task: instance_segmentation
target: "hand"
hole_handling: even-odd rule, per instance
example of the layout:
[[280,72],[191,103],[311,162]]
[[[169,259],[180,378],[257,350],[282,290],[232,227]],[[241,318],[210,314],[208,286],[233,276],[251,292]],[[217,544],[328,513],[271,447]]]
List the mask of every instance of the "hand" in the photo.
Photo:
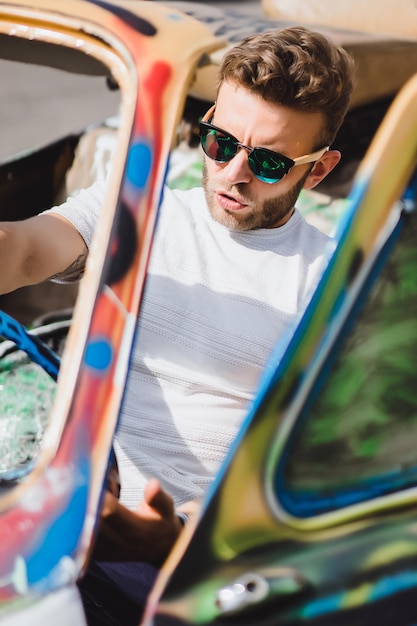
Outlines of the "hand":
[[109,492],[105,493],[97,537],[92,556],[95,560],[110,561],[134,561],[147,562],[156,566],[160,566],[169,554],[181,531],[182,525],[175,512],[174,504],[171,496],[162,489],[157,479],[151,479],[146,486],[144,493],[144,499],[138,506],[136,511],[132,511],[123,506],[113,494]]

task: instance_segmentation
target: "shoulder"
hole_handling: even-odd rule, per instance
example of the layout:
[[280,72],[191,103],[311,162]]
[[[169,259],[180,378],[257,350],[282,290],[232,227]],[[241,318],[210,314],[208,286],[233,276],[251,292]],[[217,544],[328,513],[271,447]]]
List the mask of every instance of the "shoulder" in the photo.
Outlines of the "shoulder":
[[336,244],[335,240],[330,236],[306,220],[304,216],[296,209],[296,210],[290,221],[290,226],[288,233],[290,239],[292,239],[293,243],[297,242],[299,247],[307,258],[312,259],[322,256],[326,256],[332,253]]
[[206,205],[204,190],[200,187],[187,190],[181,190],[165,187],[160,212],[163,222],[170,223],[174,225],[183,220],[190,222],[201,219],[201,214],[204,212]]
[[205,195],[202,187],[197,187],[185,190],[176,189],[172,189],[166,186],[164,190],[163,203],[173,202],[182,206],[187,209],[194,208],[200,206],[205,205]]

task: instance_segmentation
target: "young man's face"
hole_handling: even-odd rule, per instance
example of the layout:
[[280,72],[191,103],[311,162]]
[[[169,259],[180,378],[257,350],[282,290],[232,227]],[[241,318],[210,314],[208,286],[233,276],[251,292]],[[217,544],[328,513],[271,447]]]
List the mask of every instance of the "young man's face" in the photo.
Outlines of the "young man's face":
[[[271,184],[259,180],[251,170],[249,166],[247,149],[240,149],[228,163],[220,163],[212,160],[206,156],[203,181],[210,213],[215,220],[233,230],[247,230],[263,228],[274,228],[283,225],[291,216],[296,199],[308,179],[313,164],[295,165],[281,181]],[[317,142],[323,122],[322,114],[297,112],[286,107],[268,102],[233,83],[225,82],[220,88],[213,117],[210,123],[234,136],[240,143],[250,147],[264,147],[293,159],[313,152],[317,147]],[[311,187],[318,183],[312,180]]]

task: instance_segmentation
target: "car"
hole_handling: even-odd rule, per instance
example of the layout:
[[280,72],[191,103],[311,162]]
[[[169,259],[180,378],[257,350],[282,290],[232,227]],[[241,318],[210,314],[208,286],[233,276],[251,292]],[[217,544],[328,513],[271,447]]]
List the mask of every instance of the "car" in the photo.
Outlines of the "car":
[[415,424],[417,404],[415,384],[417,327],[416,238],[416,161],[417,119],[414,105],[417,87],[417,74],[400,91],[386,113],[355,174],[348,198],[349,206],[336,225],[337,248],[303,317],[299,320],[284,356],[277,350],[267,365],[254,404],[207,498],[197,524],[166,565],[150,599],[145,624],[154,626],[181,625],[302,625],[416,624],[417,616],[415,598],[417,581]]
[[417,329],[416,234],[417,230],[415,156],[417,121],[414,108],[417,86],[417,75],[395,101],[360,167],[351,192],[351,206],[339,224],[337,249],[283,357],[273,353],[261,382],[256,401],[205,502],[197,526],[168,562],[149,601],[146,625],[285,625],[408,625],[416,623],[417,550],[416,523],[416,456],[415,449],[417,398],[415,382]]
[[[226,46],[250,30],[279,26],[280,20],[236,22],[234,11],[221,12],[196,3],[78,0],[58,4],[53,0],[0,2],[0,56],[5,62],[3,94],[14,84],[14,105],[1,104],[6,129],[9,125],[6,111],[26,98],[29,106],[21,116],[28,142],[0,157],[1,219],[21,219],[33,215],[104,176],[111,181],[81,286],[42,285],[2,297],[0,361],[2,365],[2,410],[2,458],[0,470],[0,621],[8,626],[58,620],[64,625],[86,623],[76,583],[87,566],[94,540],[119,412],[163,184],[192,185],[201,175],[201,157],[196,146],[196,121],[214,99],[215,70]],[[366,64],[360,64],[357,95],[337,142],[347,156],[345,168],[319,194],[302,198],[304,214],[338,239],[338,246],[304,316],[294,326],[292,338],[282,358],[271,354],[254,404],[207,497],[196,525],[189,525],[157,580],[144,617],[145,624],[318,624],[413,623],[416,619],[413,596],[417,582],[413,434],[416,400],[414,389],[416,323],[415,256],[415,103],[417,43],[383,36],[388,57],[395,53],[403,61],[394,76],[366,91]],[[348,33],[347,45],[359,59],[368,36]],[[46,109],[46,84],[64,95],[54,109]],[[387,407],[381,415],[375,408],[374,386]],[[367,378],[376,363],[381,364],[382,378]],[[225,38],[225,25],[233,22],[234,30]]]
[[[52,404],[45,406],[37,391],[45,389],[46,380],[30,372],[13,380],[10,392],[1,395],[16,400],[31,395],[31,403],[16,407],[12,417],[3,406],[6,434],[20,420],[15,436],[19,440],[9,455],[8,442],[3,438],[1,481],[0,534],[2,541],[0,564],[0,621],[5,624],[39,624],[45,621],[82,625],[85,619],[75,582],[88,561],[112,446],[132,340],[146,273],[146,264],[168,158],[188,88],[198,80],[198,64],[223,43],[202,24],[173,9],[149,2],[115,3],[42,0],[36,3],[20,0],[0,3],[1,57],[14,68],[4,74],[14,84],[20,74],[27,79],[15,88],[17,106],[29,86],[31,125],[45,135],[56,118],[73,113],[75,98],[88,108],[93,127],[95,106],[99,128],[65,130],[65,136],[43,139],[47,145],[35,144],[3,157],[1,168],[2,219],[22,219],[54,204],[63,186],[68,184],[69,167],[76,178],[76,147],[82,152],[81,135],[90,139],[96,130],[114,147],[110,175],[112,191],[106,199],[89,268],[77,294],[62,292],[53,298],[41,290],[17,308],[26,315],[33,303],[44,308],[30,333],[20,327],[21,321],[3,316],[2,334],[38,364],[39,334],[51,345],[58,339],[52,327],[57,323],[66,339]],[[64,92],[64,97],[38,128],[36,113],[42,114],[51,85]],[[117,102],[99,103],[99,97],[110,89],[118,93]],[[55,310],[57,299],[70,312],[70,328],[65,331],[65,312]],[[42,79],[45,90],[37,108],[36,81]],[[92,168],[80,166],[83,157],[77,153],[81,172],[77,186]],[[105,150],[101,165],[102,176],[105,172],[109,150]],[[100,152],[95,141],[90,167]],[[118,118],[105,124],[102,113]],[[9,316],[13,307],[9,300],[3,307]],[[21,370],[9,364],[3,370]],[[164,98],[170,102],[170,107],[163,108]],[[6,358],[12,358],[6,345]]]

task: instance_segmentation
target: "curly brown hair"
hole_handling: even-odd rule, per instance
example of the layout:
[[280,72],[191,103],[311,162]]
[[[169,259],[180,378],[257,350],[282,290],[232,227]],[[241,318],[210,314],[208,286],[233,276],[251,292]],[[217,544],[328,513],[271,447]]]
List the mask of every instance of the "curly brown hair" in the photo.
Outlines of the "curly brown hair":
[[302,27],[292,27],[279,30],[273,30],[247,37],[228,51],[223,58],[219,71],[218,88],[225,81],[235,83],[271,102],[283,105],[296,110],[308,112],[322,112],[325,121],[319,147],[332,144],[346,114],[353,88],[354,65],[352,57],[342,48],[323,35]]

